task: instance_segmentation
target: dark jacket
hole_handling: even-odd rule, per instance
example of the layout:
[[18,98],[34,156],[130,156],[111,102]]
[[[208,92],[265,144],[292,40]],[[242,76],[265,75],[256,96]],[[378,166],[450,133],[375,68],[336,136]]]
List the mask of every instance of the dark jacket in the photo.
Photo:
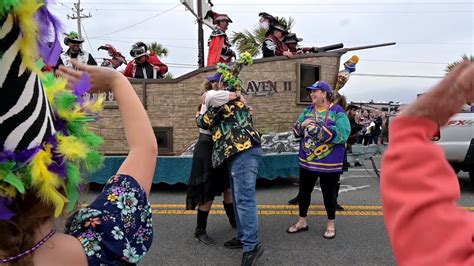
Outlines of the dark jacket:
[[290,49],[286,46],[287,45],[278,39],[273,35],[270,35],[265,38],[262,47],[263,58],[277,56],[282,56],[284,51],[288,51]]
[[241,101],[234,100],[220,107],[211,107],[203,114],[198,116],[196,119],[197,126],[204,129],[210,130],[212,134],[213,146],[212,161],[213,167],[217,167],[219,165],[226,159],[237,153],[247,150],[261,143],[261,135],[254,127],[252,121],[252,116],[248,107],[244,105]]

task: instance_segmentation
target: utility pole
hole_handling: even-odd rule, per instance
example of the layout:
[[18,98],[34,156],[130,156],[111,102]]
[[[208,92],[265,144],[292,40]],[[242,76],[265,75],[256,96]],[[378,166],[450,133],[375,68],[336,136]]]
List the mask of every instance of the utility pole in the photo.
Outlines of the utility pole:
[[71,15],[73,16],[67,15],[68,20],[69,19],[77,19],[77,25],[79,38],[82,38],[81,19],[85,18],[89,18],[93,16],[89,13],[88,15],[81,14],[83,10],[83,9],[80,8],[80,0],[77,1],[79,2],[75,3],[74,4],[74,8],[72,8],[72,10],[75,14]]
[[[203,19],[203,8],[202,1],[204,0],[197,0],[197,14],[194,10],[194,6],[193,4],[194,0],[181,0],[181,3],[196,17],[198,25],[198,64],[200,68],[205,66],[204,65],[204,36],[203,25],[207,26],[211,29],[213,29],[213,25],[207,22]],[[213,5],[211,1],[212,0],[205,0],[207,5],[211,6],[212,7]],[[209,10],[209,8],[205,8],[207,9],[205,11]]]
[[198,0],[197,3],[198,19],[197,17],[198,25],[198,64],[200,68],[204,67],[204,35],[203,26],[202,19],[203,21],[202,6],[202,0]]

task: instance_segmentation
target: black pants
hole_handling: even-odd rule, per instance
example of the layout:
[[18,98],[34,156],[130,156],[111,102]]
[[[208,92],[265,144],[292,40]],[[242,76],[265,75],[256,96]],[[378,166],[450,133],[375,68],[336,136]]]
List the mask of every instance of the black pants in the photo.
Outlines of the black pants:
[[336,186],[339,180],[340,173],[326,173],[314,172],[304,169],[300,167],[299,199],[299,217],[306,217],[310,205],[311,199],[311,194],[319,177],[320,179],[320,184],[323,195],[324,204],[327,214],[328,220],[334,220],[336,211]]

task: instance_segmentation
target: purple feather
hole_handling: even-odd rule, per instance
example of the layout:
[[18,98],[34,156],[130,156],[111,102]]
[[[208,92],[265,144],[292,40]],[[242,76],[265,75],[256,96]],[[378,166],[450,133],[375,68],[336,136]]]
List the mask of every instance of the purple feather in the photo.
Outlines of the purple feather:
[[0,220],[10,220],[14,215],[15,217],[15,213],[11,211],[8,207],[11,204],[11,200],[4,197],[0,197]]
[[[57,18],[47,9],[46,5],[43,5],[36,13],[36,17],[37,21],[38,21],[41,39],[38,44],[42,58],[43,58],[46,65],[52,66],[56,65],[58,59],[62,49],[58,37],[60,36],[61,28],[61,24]],[[54,42],[48,42],[52,31],[54,34]]]
[[0,163],[4,163],[10,161],[11,161],[11,160],[14,156],[14,152],[5,150],[0,153]]
[[90,87],[91,80],[89,75],[85,73],[83,73],[79,82],[75,84],[73,88],[74,92],[75,95],[79,97],[84,95],[85,93],[89,91]]

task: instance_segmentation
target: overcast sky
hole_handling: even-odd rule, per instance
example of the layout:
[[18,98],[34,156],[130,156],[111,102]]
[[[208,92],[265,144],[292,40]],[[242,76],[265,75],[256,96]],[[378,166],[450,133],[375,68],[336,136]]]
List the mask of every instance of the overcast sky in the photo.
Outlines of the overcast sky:
[[[365,74],[402,75],[438,77],[443,75],[447,63],[457,60],[464,54],[474,54],[473,0],[425,0],[421,1],[353,0],[296,1],[280,0],[213,0],[213,11],[228,14],[234,22],[229,26],[228,35],[233,31],[240,31],[253,28],[258,22],[258,13],[264,11],[276,16],[293,17],[295,21],[292,31],[304,39],[301,46],[322,46],[340,42],[344,43],[345,47],[351,47],[388,42],[397,42],[397,45],[348,53],[342,57],[343,62],[356,53],[360,58],[356,73]],[[161,60],[169,65],[169,71],[176,77],[191,71],[197,68],[197,27],[194,16],[177,0],[82,0],[81,5],[86,15],[90,13],[93,17],[83,20],[83,34],[86,40],[83,47],[97,58],[107,57],[106,51],[96,51],[99,46],[108,43],[112,44],[130,60],[129,51],[132,44],[137,41],[149,42],[156,41],[168,48],[169,55]],[[342,91],[352,101],[397,101],[408,103],[440,80],[436,78],[352,76]],[[72,15],[73,0],[64,0],[52,5],[52,11],[64,22],[64,31],[77,31],[77,21],[67,19],[66,14]],[[210,33],[210,29],[205,27],[204,37],[206,41]],[[207,46],[204,51],[207,57]]]

